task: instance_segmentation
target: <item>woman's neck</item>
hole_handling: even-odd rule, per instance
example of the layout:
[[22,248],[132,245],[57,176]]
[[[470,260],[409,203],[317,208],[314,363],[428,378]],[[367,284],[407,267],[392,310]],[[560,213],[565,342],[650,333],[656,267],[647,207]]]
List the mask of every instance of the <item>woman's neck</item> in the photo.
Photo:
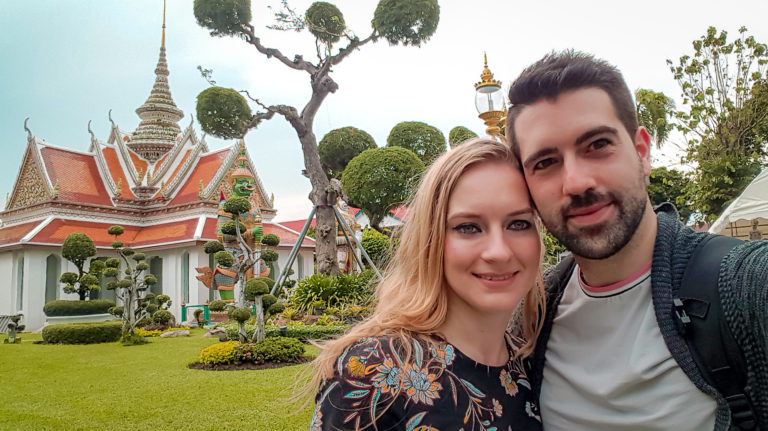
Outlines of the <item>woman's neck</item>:
[[490,366],[501,366],[507,363],[509,359],[509,352],[505,338],[505,333],[510,316],[506,313],[486,313],[481,317],[476,313],[469,313],[449,308],[445,323],[437,330],[446,340],[468,357],[479,363]]

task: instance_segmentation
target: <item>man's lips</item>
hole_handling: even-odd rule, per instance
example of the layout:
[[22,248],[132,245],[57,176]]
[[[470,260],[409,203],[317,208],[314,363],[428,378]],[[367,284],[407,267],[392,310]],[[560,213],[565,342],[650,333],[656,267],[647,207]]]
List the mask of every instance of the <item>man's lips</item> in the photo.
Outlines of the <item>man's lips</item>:
[[591,226],[606,221],[615,212],[613,211],[614,206],[611,201],[578,208],[567,211],[565,214],[566,221],[577,226]]
[[565,216],[570,218],[571,217],[587,216],[597,212],[606,206],[610,205],[610,202],[605,202],[601,203],[595,204],[589,206],[576,208],[569,210],[565,212]]

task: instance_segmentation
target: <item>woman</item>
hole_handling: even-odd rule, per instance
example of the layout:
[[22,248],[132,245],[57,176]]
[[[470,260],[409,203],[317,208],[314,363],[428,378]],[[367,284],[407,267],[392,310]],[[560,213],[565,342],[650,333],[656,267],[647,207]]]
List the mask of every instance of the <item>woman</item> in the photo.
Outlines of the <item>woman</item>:
[[[312,382],[319,389],[311,430],[405,429],[412,430],[540,430],[538,410],[531,400],[530,386],[520,361],[531,352],[540,326],[544,297],[540,276],[541,244],[535,215],[517,160],[507,145],[486,139],[474,139],[439,157],[426,172],[409,208],[409,216],[398,248],[376,293],[377,305],[372,315],[339,339],[326,343],[314,363],[317,373]],[[506,331],[517,309],[519,339]]]

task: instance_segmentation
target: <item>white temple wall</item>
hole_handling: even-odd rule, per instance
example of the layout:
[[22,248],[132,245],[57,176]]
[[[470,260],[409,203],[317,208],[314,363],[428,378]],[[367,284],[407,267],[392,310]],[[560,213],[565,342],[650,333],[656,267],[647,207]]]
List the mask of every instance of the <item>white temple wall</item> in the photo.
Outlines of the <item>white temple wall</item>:
[[[0,254],[0,274],[6,274],[4,283],[0,284],[0,315],[12,315],[17,312],[16,308],[15,293],[16,287],[13,268],[14,268],[14,252],[4,252]],[[0,328],[1,332],[4,328]]]
[[[27,249],[17,254],[17,261],[16,270],[14,276],[17,277],[15,285],[17,286],[21,277],[21,286],[23,290],[21,300],[21,311],[24,315],[22,323],[26,324],[27,330],[38,330],[45,324],[45,316],[43,309],[45,302],[45,293],[46,259],[50,252],[44,249]],[[21,265],[23,268],[23,272],[18,271]]]

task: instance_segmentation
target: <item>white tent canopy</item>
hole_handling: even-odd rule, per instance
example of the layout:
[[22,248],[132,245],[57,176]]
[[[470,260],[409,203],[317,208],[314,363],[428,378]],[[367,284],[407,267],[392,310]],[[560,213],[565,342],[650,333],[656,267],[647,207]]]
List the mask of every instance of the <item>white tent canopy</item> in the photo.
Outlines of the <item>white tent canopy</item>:
[[709,232],[736,237],[743,239],[750,239],[750,233],[754,228],[754,222],[757,221],[757,228],[762,234],[762,238],[768,238],[768,168],[766,168],[748,185],[742,194],[731,203],[711,226]]

